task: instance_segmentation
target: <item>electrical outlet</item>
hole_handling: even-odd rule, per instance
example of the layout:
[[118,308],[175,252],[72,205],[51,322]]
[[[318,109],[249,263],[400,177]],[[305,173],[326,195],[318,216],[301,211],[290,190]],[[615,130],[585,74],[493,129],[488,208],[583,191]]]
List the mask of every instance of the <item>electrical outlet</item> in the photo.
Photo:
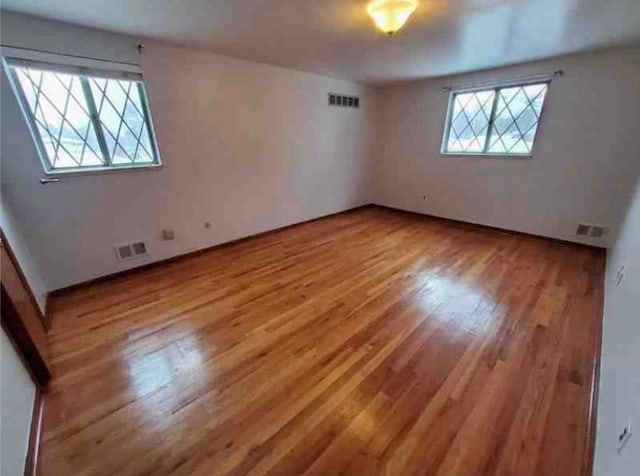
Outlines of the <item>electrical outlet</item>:
[[619,269],[616,276],[616,286],[620,286],[621,283],[624,278],[625,272],[625,267],[623,264]]
[[175,238],[175,234],[174,230],[170,229],[165,229],[163,230],[162,231],[162,238],[165,240],[172,240]]
[[633,434],[631,420],[629,419],[627,423],[623,428],[618,437],[617,446],[617,450],[619,454],[622,451]]

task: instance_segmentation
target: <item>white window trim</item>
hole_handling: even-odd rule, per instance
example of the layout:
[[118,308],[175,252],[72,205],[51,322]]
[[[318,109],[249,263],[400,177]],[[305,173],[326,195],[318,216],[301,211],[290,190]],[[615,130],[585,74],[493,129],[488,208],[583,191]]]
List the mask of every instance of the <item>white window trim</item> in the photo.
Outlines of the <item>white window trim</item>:
[[10,65],[18,63],[23,60],[33,63],[43,63],[50,70],[114,79],[120,78],[137,80],[143,83],[144,106],[149,108],[149,100],[144,85],[141,67],[135,64],[64,55],[34,50],[3,46],[0,50],[3,67],[22,114],[27,122],[27,126],[46,176],[54,177],[87,175],[159,169],[163,167],[157,136],[150,111],[146,111],[146,120],[153,138],[151,145],[153,149],[154,161],[150,163],[138,164],[127,164],[90,167],[81,167],[66,169],[54,169],[50,167],[49,159],[41,144],[41,139],[33,122],[32,113],[28,106],[21,88],[18,84]]
[[74,67],[94,69],[99,70],[127,72],[142,75],[142,71],[139,65],[129,63],[104,60],[75,56],[52,53],[28,49],[18,48],[7,46],[1,46],[0,51],[2,57],[28,60],[38,62],[49,63]]
[[[498,82],[486,83],[474,86],[447,88],[449,95],[447,109],[444,122],[443,131],[440,149],[440,155],[448,157],[491,158],[533,158],[541,131],[545,108],[550,90],[550,85],[552,81],[552,76],[538,76],[533,78]],[[516,153],[510,152],[506,153],[488,152],[459,152],[455,151],[451,152],[446,150],[450,131],[455,97],[457,94],[492,90],[496,90],[496,98],[494,101],[494,107],[498,100],[498,91],[505,88],[525,86],[533,84],[547,84],[547,91],[541,109],[536,132],[532,146],[531,151],[527,153]],[[492,107],[492,110],[488,130],[491,129],[494,111]]]

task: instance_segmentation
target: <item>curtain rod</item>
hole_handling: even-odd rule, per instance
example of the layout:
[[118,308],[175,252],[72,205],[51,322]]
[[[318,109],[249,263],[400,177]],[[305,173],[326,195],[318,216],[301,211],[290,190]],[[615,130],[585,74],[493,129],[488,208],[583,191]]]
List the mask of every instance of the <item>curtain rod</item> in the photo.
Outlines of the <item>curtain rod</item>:
[[474,90],[496,86],[506,86],[539,81],[550,81],[554,78],[561,77],[565,74],[563,70],[557,70],[552,73],[545,75],[540,75],[517,78],[512,80],[500,81],[494,81],[474,84],[470,85],[446,86],[442,88],[443,92]]
[[[77,55],[48,51],[32,48],[16,46],[2,43],[0,47],[6,48],[10,48],[40,53],[56,55],[63,56],[80,59],[90,60],[120,64],[139,67],[139,64],[100,58],[96,58],[87,56]],[[144,47],[141,43],[137,47],[138,51],[142,52],[142,50]]]

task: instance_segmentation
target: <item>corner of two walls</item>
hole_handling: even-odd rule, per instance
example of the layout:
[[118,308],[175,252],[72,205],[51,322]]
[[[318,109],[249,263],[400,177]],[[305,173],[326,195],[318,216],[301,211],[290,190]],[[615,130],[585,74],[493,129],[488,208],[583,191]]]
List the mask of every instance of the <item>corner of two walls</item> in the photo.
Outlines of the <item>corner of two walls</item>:
[[[2,90],[2,202],[21,230],[21,243],[38,266],[44,288],[48,291],[254,234],[363,205],[371,201],[369,172],[375,101],[373,89],[360,84],[147,40],[144,54],[138,55],[136,38],[5,12],[1,16],[3,44],[126,62],[139,62],[142,68],[163,163],[162,169],[63,177],[58,184],[40,185],[43,170],[17,103],[3,73]],[[117,261],[113,245],[140,240],[146,241],[150,256],[124,262]],[[328,92],[361,96],[360,109],[328,107]],[[164,228],[176,230],[173,242],[160,239]]]
[[[613,243],[624,214],[627,199],[640,172],[637,152],[640,148],[640,138],[638,134],[640,91],[640,48],[635,47],[580,54],[461,75],[393,84],[380,89],[381,113],[377,127],[379,139],[374,188],[376,203],[416,212],[603,247]],[[440,150],[449,95],[442,87],[464,87],[550,74],[557,69],[564,70],[565,76],[552,80],[540,125],[533,158],[442,156]],[[611,229],[606,241],[575,236],[578,223],[607,226]]]
[[[374,203],[439,216],[574,241],[577,222],[608,225],[614,238],[623,216],[625,201],[638,176],[637,108],[632,106],[640,70],[638,47],[571,56],[458,76],[373,87],[149,41],[143,55],[138,57],[135,38],[13,14],[2,14],[2,33],[14,44],[48,48],[58,53],[79,44],[83,55],[141,62],[164,166],[161,170],[69,177],[52,186],[39,185],[42,170],[15,100],[3,81],[2,102],[3,196],[10,197],[6,204],[26,235],[24,240],[40,270],[46,289],[50,290],[249,235],[369,203]],[[439,152],[448,97],[441,87],[507,80],[550,72],[562,68],[567,74],[551,84],[533,159],[442,157]],[[125,263],[116,261],[113,244],[145,239],[151,257]],[[327,107],[327,92],[361,95],[361,109]],[[176,229],[176,241],[160,240],[163,228]],[[203,228],[204,221],[212,222],[211,230]],[[40,30],[41,37],[25,33]]]
[[[146,239],[155,261],[281,226],[370,203],[574,241],[575,226],[579,221],[610,226],[610,244],[616,243],[608,262],[596,474],[632,474],[610,468],[629,468],[638,451],[628,447],[625,459],[615,459],[615,434],[628,415],[640,420],[633,399],[640,391],[637,369],[640,330],[629,332],[637,323],[636,296],[640,236],[639,137],[640,111],[640,49],[628,48],[571,56],[482,72],[374,88],[334,79],[152,42],[141,60],[164,164],[162,170],[70,177],[51,187],[38,184],[43,171],[14,97],[2,80],[2,226],[43,309],[47,291],[125,269],[116,259],[112,244],[135,239]],[[533,159],[442,157],[439,152],[448,97],[441,87],[507,80],[551,72],[562,68],[567,74],[552,83]],[[2,12],[2,41],[62,53],[69,48],[80,54],[114,60],[137,61],[134,38]],[[360,94],[362,107],[356,111],[326,107],[326,93]],[[628,280],[621,289],[613,289],[618,266],[624,261]],[[176,229],[177,240],[163,243],[158,236],[164,227]],[[636,186],[636,199],[626,216],[628,198]],[[204,220],[214,223],[211,232],[203,228]]]

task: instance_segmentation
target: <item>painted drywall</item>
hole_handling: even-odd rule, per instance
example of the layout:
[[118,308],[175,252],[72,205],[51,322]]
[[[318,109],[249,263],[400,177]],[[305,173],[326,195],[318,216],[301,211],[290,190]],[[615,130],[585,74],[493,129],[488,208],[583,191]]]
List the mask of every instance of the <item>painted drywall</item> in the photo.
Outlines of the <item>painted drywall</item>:
[[[121,270],[361,205],[370,201],[368,186],[373,128],[372,111],[373,91],[358,84],[145,40],[144,54],[137,55],[137,39],[5,12],[2,16],[2,44],[129,62],[139,62],[144,76],[163,163],[162,169],[62,178],[60,183],[43,186],[38,181],[44,174],[20,110],[6,80],[2,82],[2,192],[4,204],[24,232],[25,246],[32,252],[48,291]],[[144,239],[151,254],[146,258],[121,263],[116,259],[114,244]],[[361,96],[361,109],[327,107],[329,91]],[[162,241],[160,232],[165,228],[175,229],[175,241]]]
[[[640,48],[630,48],[573,56],[459,76],[404,83],[387,87],[380,91],[381,114],[379,118],[374,195],[377,203],[423,213],[563,239],[605,246],[607,241],[580,239],[574,235],[578,222],[611,226],[610,240],[615,236],[623,217],[626,203],[640,171],[638,152],[640,148]],[[550,87],[533,156],[528,159],[442,156],[440,149],[449,94],[442,87],[472,85],[548,74],[563,69],[566,76],[554,80]]]
[[16,476],[24,474],[24,468],[27,451],[33,406],[36,388],[3,328],[0,334],[0,474],[8,476]]
[[[640,288],[640,181],[639,181],[618,240],[608,256],[607,262],[605,304],[599,397],[595,466],[595,476],[636,476],[640,463],[640,322],[638,310],[638,292]],[[628,421],[631,421],[634,434],[622,451],[618,453],[618,436]],[[618,271],[624,266],[624,276],[618,285]]]
[[[69,177],[54,185],[39,185],[42,170],[24,121],[6,81],[2,81],[2,222],[37,296],[55,288],[372,201],[409,210],[571,240],[577,221],[611,226],[610,243],[616,243],[608,267],[596,468],[596,475],[627,474],[637,466],[637,434],[622,455],[615,452],[615,438],[628,417],[640,422],[636,401],[640,390],[637,362],[638,334],[631,293],[637,288],[640,223],[640,191],[627,215],[624,214],[640,173],[638,125],[640,121],[640,49],[613,50],[458,76],[399,84],[375,90],[351,83],[148,41],[143,56],[138,55],[134,38],[17,15],[2,13],[2,44],[142,64],[164,165],[160,170]],[[439,151],[448,96],[441,87],[505,80],[548,73],[561,68],[567,74],[552,83],[533,159],[502,159],[440,156]],[[151,253],[148,258],[126,263],[116,261],[113,244],[138,239],[146,239]],[[361,95],[361,110],[327,108],[326,95],[328,91]],[[168,242],[159,239],[162,228],[175,228],[177,240]],[[626,276],[619,288],[613,283],[620,264],[626,265]],[[19,403],[32,402],[33,394]],[[614,240],[624,221],[619,240]]]
[[0,198],[0,225],[13,252],[20,265],[22,271],[32,290],[37,303],[43,315],[46,309],[47,293],[47,289],[45,285],[40,272],[30,252],[25,245],[26,241],[24,232],[20,228],[16,219],[12,216],[10,211],[4,205],[4,200]]
[[[640,50],[636,48],[574,56],[460,76],[405,83],[377,89],[328,78],[144,40],[145,53],[138,55],[135,38],[4,12],[2,16],[2,44],[141,64],[164,165],[161,170],[69,177],[54,185],[39,185],[42,168],[13,94],[4,80],[2,86],[2,198],[5,209],[23,235],[25,249],[37,265],[45,289],[50,290],[230,240],[370,202],[477,223],[604,246],[612,241],[583,240],[573,235],[578,221],[609,226],[612,240],[622,220],[622,211],[640,167],[635,155],[640,137],[636,132],[640,91]],[[442,86],[478,84],[548,73],[563,68],[565,76],[552,82],[533,159],[507,159],[440,156],[439,151],[448,96]],[[113,245],[141,239],[146,241],[151,255],[134,261],[118,262]],[[327,107],[326,95],[329,91],[361,95],[360,110]],[[163,228],[176,229],[175,241],[160,240]]]

